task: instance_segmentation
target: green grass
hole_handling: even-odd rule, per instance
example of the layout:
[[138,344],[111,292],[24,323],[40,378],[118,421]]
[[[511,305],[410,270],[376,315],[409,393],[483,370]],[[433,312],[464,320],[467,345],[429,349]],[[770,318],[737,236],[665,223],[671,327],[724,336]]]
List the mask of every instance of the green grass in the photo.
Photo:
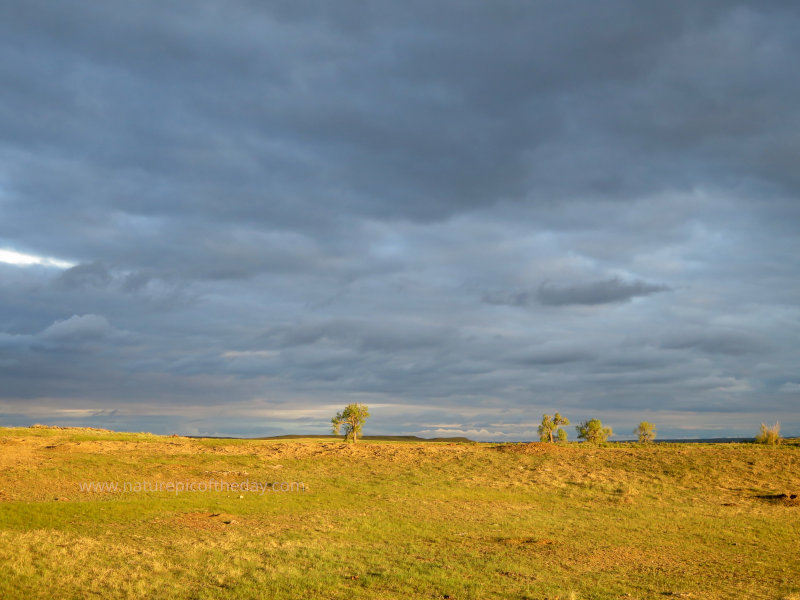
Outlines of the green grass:
[[[800,491],[800,445],[769,447],[750,444],[603,445],[526,445],[360,442],[355,446],[327,440],[205,440],[67,429],[0,429],[0,598],[323,598],[582,599],[631,598],[798,598],[800,593],[800,503],[760,497]],[[80,492],[80,481],[204,481],[212,478],[230,481],[298,481],[309,485],[307,492]]]

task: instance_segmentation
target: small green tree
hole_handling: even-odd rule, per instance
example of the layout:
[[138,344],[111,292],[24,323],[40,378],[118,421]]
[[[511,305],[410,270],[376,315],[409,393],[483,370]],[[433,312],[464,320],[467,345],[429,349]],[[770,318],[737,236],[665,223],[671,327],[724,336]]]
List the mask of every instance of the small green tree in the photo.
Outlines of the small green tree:
[[541,423],[538,428],[540,441],[553,443],[555,440],[553,435],[557,436],[558,441],[566,441],[567,435],[565,431],[559,428],[562,426],[569,425],[569,420],[556,412],[554,416],[544,414]]
[[759,434],[755,437],[755,441],[762,444],[775,445],[781,443],[780,430],[780,423],[776,422],[774,426],[768,428],[765,423],[761,423]]
[[656,436],[657,430],[654,424],[646,421],[642,421],[633,432],[638,435],[638,441],[641,443],[646,443],[653,442]]
[[331,420],[333,427],[333,433],[338,436],[343,425],[345,429],[345,440],[351,439],[354,444],[357,440],[357,437],[361,432],[364,423],[370,415],[367,405],[357,403],[348,405]]
[[578,434],[578,438],[591,443],[596,443],[605,442],[609,436],[615,435],[610,427],[604,427],[600,419],[590,419],[592,420],[585,421],[576,427]]

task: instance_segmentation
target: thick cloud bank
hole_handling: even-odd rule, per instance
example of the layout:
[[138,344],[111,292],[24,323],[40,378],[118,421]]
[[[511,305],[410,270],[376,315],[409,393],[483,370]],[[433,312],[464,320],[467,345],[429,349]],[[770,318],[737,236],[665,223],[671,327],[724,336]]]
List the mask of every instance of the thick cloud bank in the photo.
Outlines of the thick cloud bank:
[[574,421],[599,416],[623,434],[644,418],[658,423],[662,437],[752,435],[761,421],[782,420],[785,432],[800,434],[800,262],[800,136],[800,86],[795,65],[800,49],[800,9],[796,2],[378,2],[48,2],[33,0],[0,6],[0,424],[59,422],[167,432],[252,435],[288,432],[324,433],[331,416],[345,403],[361,400],[373,407],[368,431],[530,440],[542,413],[558,410]]

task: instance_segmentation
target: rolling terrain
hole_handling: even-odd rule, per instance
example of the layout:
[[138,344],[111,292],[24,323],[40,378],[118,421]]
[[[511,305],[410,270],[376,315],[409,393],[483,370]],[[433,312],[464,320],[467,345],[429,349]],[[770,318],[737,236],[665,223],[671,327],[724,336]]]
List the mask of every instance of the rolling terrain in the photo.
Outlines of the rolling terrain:
[[[328,439],[245,440],[184,438],[80,429],[0,428],[0,598],[19,598],[448,598],[606,599],[621,598],[800,599],[800,445],[794,442],[772,447],[749,444],[513,444],[362,441],[354,445]],[[175,489],[205,483],[222,489]]]

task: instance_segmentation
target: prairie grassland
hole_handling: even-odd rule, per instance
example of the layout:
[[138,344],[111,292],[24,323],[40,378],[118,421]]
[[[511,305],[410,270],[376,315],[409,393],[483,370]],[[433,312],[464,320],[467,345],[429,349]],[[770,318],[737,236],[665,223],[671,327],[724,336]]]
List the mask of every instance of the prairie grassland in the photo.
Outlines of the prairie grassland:
[[[790,495],[800,492],[800,444],[770,447],[747,444],[605,445],[485,444],[360,442],[356,445],[316,440],[261,441],[192,439],[74,429],[0,428],[0,598],[336,598],[359,599],[420,598],[481,599],[485,598],[586,599],[627,598],[800,599],[800,501]],[[191,492],[80,491],[80,483],[208,481],[303,482],[306,492],[205,491]]]

